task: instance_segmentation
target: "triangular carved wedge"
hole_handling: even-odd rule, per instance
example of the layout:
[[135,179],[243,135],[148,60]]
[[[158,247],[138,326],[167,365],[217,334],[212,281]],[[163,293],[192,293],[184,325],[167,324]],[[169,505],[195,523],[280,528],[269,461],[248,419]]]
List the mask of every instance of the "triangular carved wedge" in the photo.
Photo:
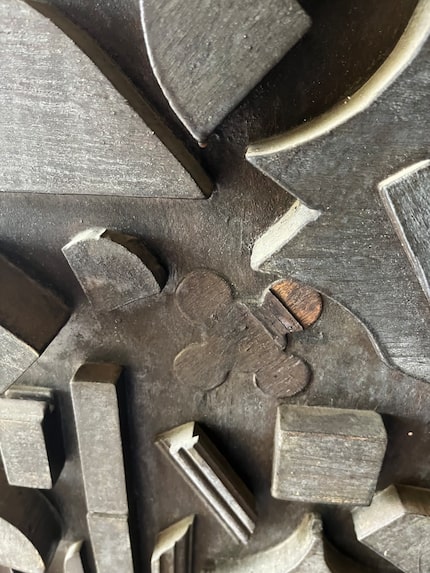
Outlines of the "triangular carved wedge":
[[199,0],[176,1],[141,0],[143,26],[148,52],[155,74],[168,101],[181,120],[196,139],[202,142],[223,119],[251,90],[307,31],[311,21],[296,0],[266,0],[262,2],[250,2],[242,0],[206,3]]
[[1,166],[0,191],[90,195],[116,195],[140,197],[203,198],[211,194],[211,184],[199,164],[164,127],[130,82],[87,35],[72,24],[54,8],[46,4],[16,0],[0,0],[0,9],[0,162]]
[[[251,146],[246,155],[250,162],[298,198],[290,211],[254,244],[251,263],[256,270],[290,276],[309,284],[338,301],[354,313],[367,326],[374,337],[376,346],[389,361],[410,375],[430,381],[430,309],[426,295],[430,238],[429,223],[421,220],[429,211],[429,110],[429,69],[430,43],[426,41],[430,31],[430,0],[421,0],[397,46],[374,76],[353,95],[322,116],[284,135]],[[394,207],[387,195],[400,198]],[[401,194],[411,195],[406,201]]]

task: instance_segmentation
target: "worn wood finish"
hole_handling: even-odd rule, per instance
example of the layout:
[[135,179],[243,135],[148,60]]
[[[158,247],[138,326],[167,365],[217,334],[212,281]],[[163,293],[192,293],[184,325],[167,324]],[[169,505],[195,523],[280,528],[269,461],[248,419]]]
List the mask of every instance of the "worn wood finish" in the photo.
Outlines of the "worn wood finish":
[[290,312],[298,322],[302,328],[307,328],[313,325],[318,319],[322,311],[322,299],[319,293],[307,285],[299,283],[291,279],[283,279],[271,285],[270,292],[275,295]]
[[[248,150],[247,159],[299,199],[315,216],[297,222],[298,234],[291,233],[298,216],[293,214],[289,225],[284,228],[277,222],[277,240],[268,241],[264,236],[255,243],[252,258],[253,268],[290,276],[310,284],[345,305],[370,329],[381,351],[390,362],[412,375],[430,380],[430,307],[410,265],[377,191],[378,185],[391,175],[428,157],[429,137],[428,61],[430,46],[426,41],[430,28],[430,4],[428,0],[421,0],[409,25],[394,51],[375,75],[357,92],[326,114],[282,136],[253,145]],[[415,225],[413,229],[416,244],[425,243],[428,229]],[[407,185],[418,183],[414,175]],[[420,54],[411,62],[422,46]]]
[[158,534],[155,547],[151,559],[151,573],[193,573],[193,531],[195,516],[189,516],[174,524]]
[[296,0],[267,0],[263,3],[250,3],[245,0],[210,2],[169,0],[161,4],[155,0],[141,0],[143,28],[149,57],[155,74],[172,108],[197,140],[204,141],[207,137],[224,118],[305,33],[310,25],[310,19]]
[[157,444],[172,460],[183,474],[195,491],[211,508],[215,516],[222,525],[236,541],[246,544],[254,531],[256,519],[253,496],[245,485],[234,472],[226,460],[209,440],[201,428],[194,421],[161,434],[157,438]]
[[71,381],[71,390],[85,491],[87,511],[87,519],[96,566],[97,573],[107,573],[113,569],[129,573],[133,573],[133,567],[128,522],[128,506],[123,455],[117,392],[122,369],[119,365],[103,363],[87,363],[80,367]]
[[372,500],[385,453],[387,442],[387,435],[381,418],[376,412],[319,407],[293,406],[284,404],[278,407],[278,411],[275,432],[272,483],[272,495],[278,499],[295,500],[318,503],[330,503],[356,505],[368,505]]
[[82,542],[74,542],[66,540],[62,540],[58,546],[54,557],[46,573],[85,573],[83,567],[81,556]]
[[325,541],[322,530],[322,523],[320,517],[314,514],[306,514],[302,521],[294,533],[283,542],[262,552],[237,560],[232,560],[221,562],[213,569],[208,569],[208,572],[214,570],[218,573],[347,573],[364,573],[365,569],[354,563],[344,556],[338,553]]
[[430,160],[424,160],[390,177],[379,185],[379,191],[388,215],[399,238],[409,260],[426,296],[430,304],[430,288],[429,284],[430,278]]
[[0,477],[1,494],[0,499],[0,563],[5,567],[25,573],[44,573],[50,562],[60,539],[61,533],[60,517],[48,501],[40,492],[30,489],[9,486],[3,473]]
[[25,398],[13,398],[9,393],[7,398],[0,399],[0,447],[3,464],[9,484],[16,486],[41,489],[51,489],[59,474],[62,463],[54,459],[58,454],[58,437],[61,433],[60,428],[55,424],[52,398],[47,394],[48,401],[36,398],[38,393],[34,392],[31,400],[30,395]]
[[[287,315],[285,307],[279,303],[275,310],[270,305],[258,307],[254,313],[243,303],[235,302],[230,287],[226,281],[209,270],[191,272],[179,285],[177,291],[177,302],[182,311],[191,322],[197,323],[200,316],[200,323],[203,330],[203,339],[201,343],[192,343],[177,355],[174,362],[174,372],[179,379],[190,386],[210,390],[217,387],[228,379],[233,369],[253,375],[258,386],[262,391],[277,398],[283,398],[300,392],[309,383],[310,375],[308,367],[299,357],[289,355],[284,351],[286,344],[286,333],[294,329],[290,321],[290,327],[286,325]],[[293,317],[288,316],[288,320],[295,322]]]
[[212,187],[206,175],[198,164],[160,123],[155,115],[131,84],[93,41],[47,4],[17,0],[3,0],[0,4],[0,64],[1,148],[0,161],[2,168],[0,191],[66,194],[87,194],[153,197],[202,198],[209,195]]
[[69,317],[69,310],[60,298],[51,291],[41,285],[9,261],[2,255],[0,255],[0,363],[1,369],[0,392],[2,393],[35,361],[61,329]]
[[396,486],[392,485],[375,495],[370,507],[356,509],[353,513],[354,526],[358,539],[371,549],[393,564],[405,573],[424,573],[430,569],[430,551],[428,545],[430,533],[430,490],[406,486]]
[[166,273],[156,258],[138,238],[105,229],[93,228],[82,232],[75,236],[62,250],[86,295],[95,309],[99,311],[109,311],[153,295],[159,294],[166,281]]

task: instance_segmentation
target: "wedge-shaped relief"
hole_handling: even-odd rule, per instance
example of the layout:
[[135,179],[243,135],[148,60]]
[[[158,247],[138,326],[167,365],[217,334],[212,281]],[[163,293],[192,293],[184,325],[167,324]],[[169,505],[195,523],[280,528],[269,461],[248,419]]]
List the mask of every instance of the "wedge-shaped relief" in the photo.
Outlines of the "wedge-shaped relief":
[[303,35],[310,26],[310,20],[297,0],[267,0],[261,3],[250,3],[244,0],[203,3],[198,0],[189,0],[185,2],[170,0],[161,3],[156,0],[141,0],[143,28],[149,56],[156,76],[165,95],[175,112],[197,140],[203,141],[233,108],[237,105]]
[[151,573],[193,573],[193,538],[194,516],[189,516],[174,524],[158,534],[155,547],[151,559]]
[[430,550],[427,543],[430,538],[430,490],[406,486],[397,486],[393,485],[375,495],[371,505],[367,508],[359,508],[353,511],[353,518],[357,539],[405,573],[423,573],[430,570]]
[[89,37],[70,22],[57,10],[45,3],[16,0],[0,0],[0,107],[2,111],[0,119],[0,163],[2,167],[0,191],[64,194],[113,195],[141,197],[203,198],[211,193],[211,183],[197,162],[161,123],[130,82]]
[[425,160],[409,167],[392,176],[379,184],[379,191],[388,215],[425,294],[430,304],[430,171],[430,160]]
[[285,352],[287,333],[303,328],[274,292],[267,292],[264,300],[258,308],[253,308],[234,300],[230,285],[221,277],[209,270],[198,270],[187,275],[179,285],[176,294],[178,306],[189,321],[202,326],[204,340],[200,343],[192,343],[177,355],[174,362],[174,371],[177,377],[187,385],[209,390],[224,383],[233,369],[253,375],[258,386],[263,392],[276,398],[282,398],[296,394],[308,384],[310,377],[309,369],[302,359]]
[[15,388],[6,391],[6,397],[0,400],[0,446],[3,465],[10,485],[41,489],[51,489],[55,483],[60,473],[64,463],[64,454],[59,416],[54,405],[54,396],[50,390],[38,388]]
[[254,508],[254,500],[252,494],[234,472],[226,460],[210,441],[198,424],[190,422],[158,436],[157,444],[172,460],[183,474],[195,491],[209,506],[212,510],[214,515],[235,540],[247,544],[250,535],[254,532],[256,516]]
[[58,545],[57,550],[49,568],[48,568],[47,573],[85,573],[83,567],[81,556],[82,542],[74,542],[66,540],[62,540]]
[[[247,153],[248,160],[298,199],[289,212],[255,243],[251,261],[254,269],[297,279],[332,297],[353,312],[369,329],[379,350],[387,360],[410,375],[430,381],[430,307],[422,288],[428,268],[426,252],[428,245],[428,168],[414,169],[418,162],[428,159],[429,73],[430,44],[427,40],[430,29],[430,0],[420,0],[410,21],[398,44],[380,68],[363,87],[325,114],[285,134],[251,146]],[[396,172],[403,175],[395,182],[386,180]],[[378,192],[378,187],[386,189],[384,202]]]
[[62,250],[67,260],[89,300],[96,310],[109,311],[146,297],[159,293],[167,280],[166,273],[156,258],[138,238],[128,235],[100,228],[92,228],[76,235]]
[[307,514],[292,535],[283,542],[269,549],[242,559],[220,562],[212,569],[207,572],[214,570],[218,573],[347,573],[365,573],[360,567],[338,552],[325,541],[322,531],[322,524],[320,518],[313,514]]
[[69,312],[65,304],[51,291],[41,285],[0,254],[0,366],[1,370],[0,393],[4,392],[39,356],[45,349],[65,323],[69,316]]
[[133,567],[128,522],[128,508],[119,411],[117,394],[122,369],[119,365],[104,363],[88,363],[80,367],[71,382],[72,397],[88,514],[87,519],[93,551],[98,573],[106,573],[116,570],[126,573],[132,573]]
[[3,473],[0,477],[0,564],[22,573],[44,573],[50,563],[61,536],[61,528],[59,516],[45,497],[37,491],[30,489],[14,487],[9,486]]
[[275,433],[272,484],[272,495],[279,499],[305,501],[305,502],[368,505],[373,497],[384,457],[387,443],[386,431],[381,417],[376,412],[320,407],[294,406],[285,404],[278,407]]

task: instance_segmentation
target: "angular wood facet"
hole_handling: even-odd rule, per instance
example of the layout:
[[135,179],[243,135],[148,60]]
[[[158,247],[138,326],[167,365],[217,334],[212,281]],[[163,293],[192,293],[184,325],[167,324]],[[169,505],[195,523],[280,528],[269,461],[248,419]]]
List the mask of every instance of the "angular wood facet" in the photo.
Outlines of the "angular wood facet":
[[430,570],[430,551],[427,543],[430,538],[430,490],[406,486],[391,486],[376,494],[369,508],[359,508],[353,511],[353,518],[357,539],[405,573],[423,573]]
[[109,311],[146,297],[159,293],[166,281],[166,273],[157,260],[139,239],[125,234],[98,228],[93,228],[80,233],[61,249],[91,303],[96,310]]
[[428,67],[430,52],[430,0],[420,0],[408,25],[397,45],[381,67],[362,88],[323,115],[285,134],[251,146],[247,153],[247,159],[297,198],[290,211],[255,243],[252,258],[253,269],[291,277],[310,285],[333,298],[354,313],[372,333],[376,344],[388,361],[410,375],[430,381],[430,306],[416,277],[418,273],[422,286],[428,269],[429,226],[428,221],[428,169],[424,167],[391,185],[388,192],[396,203],[394,215],[392,204],[388,213],[377,190],[394,173],[405,173],[410,166],[428,159],[429,74]]
[[59,475],[64,462],[64,456],[59,419],[54,410],[53,397],[49,390],[33,389],[22,390],[15,389],[6,393],[6,398],[0,400],[0,447],[3,464],[9,484],[16,486],[41,489],[51,489]]
[[69,21],[56,9],[44,3],[16,0],[1,0],[0,5],[0,107],[2,111],[0,122],[1,143],[0,162],[2,169],[0,191],[92,195],[116,195],[142,197],[203,198],[211,193],[212,185],[197,162],[162,124],[131,83],[88,36]]
[[189,516],[176,523],[159,533],[151,560],[151,573],[193,573],[193,536],[194,516]]
[[158,436],[157,445],[171,458],[199,496],[209,505],[215,516],[234,539],[246,544],[255,527],[255,516],[253,496],[233,471],[227,462],[216,449],[198,425],[194,422],[190,422]]
[[317,503],[328,503],[358,505],[368,505],[372,499],[384,457],[387,443],[387,435],[381,418],[376,412],[332,408],[280,405],[278,411],[275,432],[275,438],[272,483],[272,495],[277,499],[294,500]]
[[425,294],[430,304],[430,171],[430,160],[425,160],[401,171],[379,184],[379,191],[388,215]]
[[4,392],[38,357],[41,352],[45,349],[65,323],[69,316],[69,311],[63,302],[52,292],[38,283],[0,254],[0,366],[1,370],[0,393]]
[[262,3],[250,3],[243,0],[202,3],[198,0],[189,0],[185,2],[170,0],[161,3],[156,0],[141,0],[143,26],[149,56],[156,76],[172,108],[197,140],[203,141],[225,117],[306,32],[310,24],[310,20],[296,0],[266,0]]

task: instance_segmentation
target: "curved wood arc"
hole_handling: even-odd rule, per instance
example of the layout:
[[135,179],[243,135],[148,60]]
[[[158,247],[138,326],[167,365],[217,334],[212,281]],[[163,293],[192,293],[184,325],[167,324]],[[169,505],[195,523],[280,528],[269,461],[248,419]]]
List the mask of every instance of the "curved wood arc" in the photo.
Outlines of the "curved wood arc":
[[247,158],[272,154],[293,149],[310,141],[321,137],[354,117],[370,106],[392,83],[406,68],[419,52],[430,33],[430,0],[420,0],[405,31],[394,49],[379,69],[361,88],[350,97],[339,103],[330,110],[305,125],[296,128],[286,133],[249,146],[246,154]]

